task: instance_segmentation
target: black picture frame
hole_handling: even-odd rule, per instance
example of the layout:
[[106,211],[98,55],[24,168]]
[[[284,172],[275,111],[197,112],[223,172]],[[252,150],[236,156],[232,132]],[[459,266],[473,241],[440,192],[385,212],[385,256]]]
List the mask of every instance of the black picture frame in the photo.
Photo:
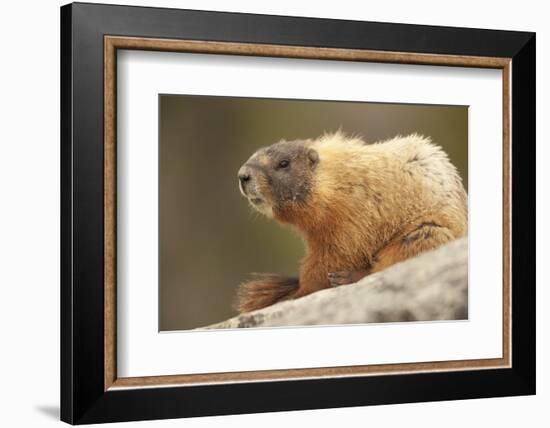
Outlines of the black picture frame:
[[[356,406],[535,394],[535,33],[260,15],[76,3],[61,7],[61,420],[76,424]],[[503,57],[512,58],[512,267],[512,368],[422,373],[358,377],[241,383],[104,391],[104,241],[104,130],[103,67],[105,35],[359,49],[436,54]]]

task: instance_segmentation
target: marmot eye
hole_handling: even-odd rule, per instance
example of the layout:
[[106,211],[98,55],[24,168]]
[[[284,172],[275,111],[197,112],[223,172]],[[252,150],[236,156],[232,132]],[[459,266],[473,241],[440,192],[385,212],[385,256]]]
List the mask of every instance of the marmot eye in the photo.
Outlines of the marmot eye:
[[287,160],[283,160],[279,162],[278,167],[279,168],[285,168],[289,166],[289,161]]

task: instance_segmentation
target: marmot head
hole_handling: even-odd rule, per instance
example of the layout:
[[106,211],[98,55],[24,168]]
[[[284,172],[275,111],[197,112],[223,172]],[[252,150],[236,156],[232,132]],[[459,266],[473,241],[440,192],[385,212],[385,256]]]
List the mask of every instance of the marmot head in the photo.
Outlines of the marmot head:
[[238,170],[239,187],[241,192],[255,209],[269,216],[281,214],[288,208],[296,209],[301,204],[305,205],[311,192],[314,176],[314,172],[319,162],[319,156],[316,150],[311,146],[311,140],[297,140],[295,141],[283,141],[260,149],[250,157],[244,165]]

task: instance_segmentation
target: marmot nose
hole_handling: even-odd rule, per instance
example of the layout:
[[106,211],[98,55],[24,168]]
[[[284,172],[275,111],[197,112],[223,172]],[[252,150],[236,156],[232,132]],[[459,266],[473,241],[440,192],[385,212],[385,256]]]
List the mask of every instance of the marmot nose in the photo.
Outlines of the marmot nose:
[[251,177],[249,172],[247,168],[243,167],[239,170],[238,175],[238,177],[240,181],[243,185],[250,180]]

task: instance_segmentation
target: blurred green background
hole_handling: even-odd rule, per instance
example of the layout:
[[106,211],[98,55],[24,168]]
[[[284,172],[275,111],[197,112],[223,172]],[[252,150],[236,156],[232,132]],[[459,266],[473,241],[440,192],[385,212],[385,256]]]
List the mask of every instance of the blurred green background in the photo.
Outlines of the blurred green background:
[[433,141],[443,147],[459,170],[467,187],[468,108],[463,106],[447,106],[266,99],[206,96],[160,95],[159,175],[159,330],[179,330],[195,328],[221,321],[235,315],[232,305],[238,283],[247,279],[250,272],[271,272],[296,274],[304,250],[300,239],[290,230],[252,211],[238,190],[237,170],[255,150],[283,139],[302,139],[316,137],[326,131],[341,129],[347,133],[361,135],[367,143],[415,132],[431,137]]

